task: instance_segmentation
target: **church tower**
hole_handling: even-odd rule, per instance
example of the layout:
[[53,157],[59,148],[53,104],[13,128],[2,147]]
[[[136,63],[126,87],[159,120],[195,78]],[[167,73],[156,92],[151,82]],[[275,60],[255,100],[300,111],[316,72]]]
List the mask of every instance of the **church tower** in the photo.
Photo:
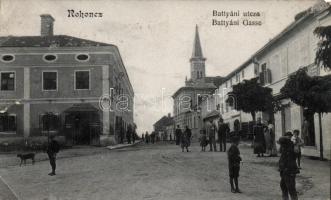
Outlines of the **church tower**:
[[196,24],[195,36],[194,40],[192,56],[190,60],[191,66],[191,80],[194,81],[201,79],[205,77],[205,62],[206,58],[203,57],[200,41],[198,29],[198,27]]

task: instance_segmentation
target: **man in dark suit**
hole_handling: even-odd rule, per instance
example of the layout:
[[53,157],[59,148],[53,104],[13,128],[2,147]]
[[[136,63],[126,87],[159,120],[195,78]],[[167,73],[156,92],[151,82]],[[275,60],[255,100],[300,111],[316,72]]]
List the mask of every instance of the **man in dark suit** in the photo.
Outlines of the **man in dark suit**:
[[230,130],[228,124],[225,124],[223,119],[221,118],[219,118],[218,129],[218,136],[220,144],[220,151],[226,152],[226,138]]
[[50,137],[50,142],[48,144],[47,151],[46,151],[48,155],[50,161],[51,169],[52,167],[52,172],[47,175],[53,176],[57,174],[55,173],[56,167],[56,156],[60,149],[60,146],[56,140],[54,139],[55,137],[56,136],[52,135]]

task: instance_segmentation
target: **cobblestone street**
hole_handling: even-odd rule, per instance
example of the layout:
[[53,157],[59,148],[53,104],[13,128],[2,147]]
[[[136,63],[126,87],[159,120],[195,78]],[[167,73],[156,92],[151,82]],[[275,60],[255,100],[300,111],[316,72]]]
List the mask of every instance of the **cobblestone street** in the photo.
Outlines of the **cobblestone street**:
[[[21,167],[17,166],[3,166],[0,171],[0,175],[5,183],[0,183],[1,199],[15,199],[15,193],[21,199],[35,200],[54,199],[104,199],[121,200],[158,199],[162,200],[169,199],[179,200],[192,199],[200,200],[205,199],[234,199],[269,200],[281,199],[279,185],[279,174],[277,170],[277,162],[279,158],[256,158],[252,153],[252,149],[244,145],[240,146],[243,162],[239,178],[242,194],[231,194],[228,179],[227,159],[225,153],[217,152],[201,152],[198,144],[193,144],[192,151],[187,153],[182,153],[179,147],[172,144],[160,144],[150,145],[138,144],[138,145],[115,150],[101,151],[93,155],[89,154],[70,157],[63,157],[58,160],[58,166],[57,175],[53,177],[47,175],[50,169],[49,162],[41,161]],[[299,199],[315,199],[326,200],[330,197],[329,189],[330,173],[329,162],[324,162],[303,158],[303,169],[297,179],[297,187],[299,194]]]

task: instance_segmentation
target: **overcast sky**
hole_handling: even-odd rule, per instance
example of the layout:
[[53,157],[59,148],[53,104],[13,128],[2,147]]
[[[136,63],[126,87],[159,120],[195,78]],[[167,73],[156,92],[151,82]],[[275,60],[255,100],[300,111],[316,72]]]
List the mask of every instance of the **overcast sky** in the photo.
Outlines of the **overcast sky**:
[[[136,95],[135,120],[138,126],[139,135],[142,131],[151,131],[154,123],[161,117],[172,111],[172,102],[171,95],[180,87],[184,85],[185,77],[190,75],[190,68],[189,59],[192,53],[195,24],[199,26],[200,37],[203,53],[206,58],[206,76],[225,76],[245,61],[257,50],[294,20],[294,15],[313,5],[317,1],[313,0],[290,1],[272,0],[267,1],[257,0],[218,1],[214,0],[196,1],[156,1],[151,0],[137,1],[73,0],[69,1],[59,0],[31,0],[27,1],[21,0],[0,0],[0,35],[40,35],[40,14],[50,13],[55,19],[54,33],[67,35],[114,44],[118,46]],[[262,26],[255,26],[249,27],[239,26],[228,28],[221,26],[212,26],[212,19],[226,19],[212,16],[213,10],[224,11],[254,11],[262,13],[262,17],[255,18],[262,21]],[[103,18],[68,18],[68,9],[80,10],[84,12],[103,12]],[[162,93],[165,99],[162,106]]]

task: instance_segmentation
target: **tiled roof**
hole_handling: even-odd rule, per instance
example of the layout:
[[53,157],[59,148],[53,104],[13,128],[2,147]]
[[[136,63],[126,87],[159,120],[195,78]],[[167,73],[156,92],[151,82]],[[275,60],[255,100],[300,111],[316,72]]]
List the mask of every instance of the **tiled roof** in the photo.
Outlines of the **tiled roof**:
[[113,46],[112,44],[108,44],[89,40],[74,37],[65,35],[56,35],[52,36],[12,36],[0,37],[0,47],[73,47],[104,46]]
[[174,121],[172,117],[164,116],[154,124],[155,127],[164,126],[172,125],[174,122]]

